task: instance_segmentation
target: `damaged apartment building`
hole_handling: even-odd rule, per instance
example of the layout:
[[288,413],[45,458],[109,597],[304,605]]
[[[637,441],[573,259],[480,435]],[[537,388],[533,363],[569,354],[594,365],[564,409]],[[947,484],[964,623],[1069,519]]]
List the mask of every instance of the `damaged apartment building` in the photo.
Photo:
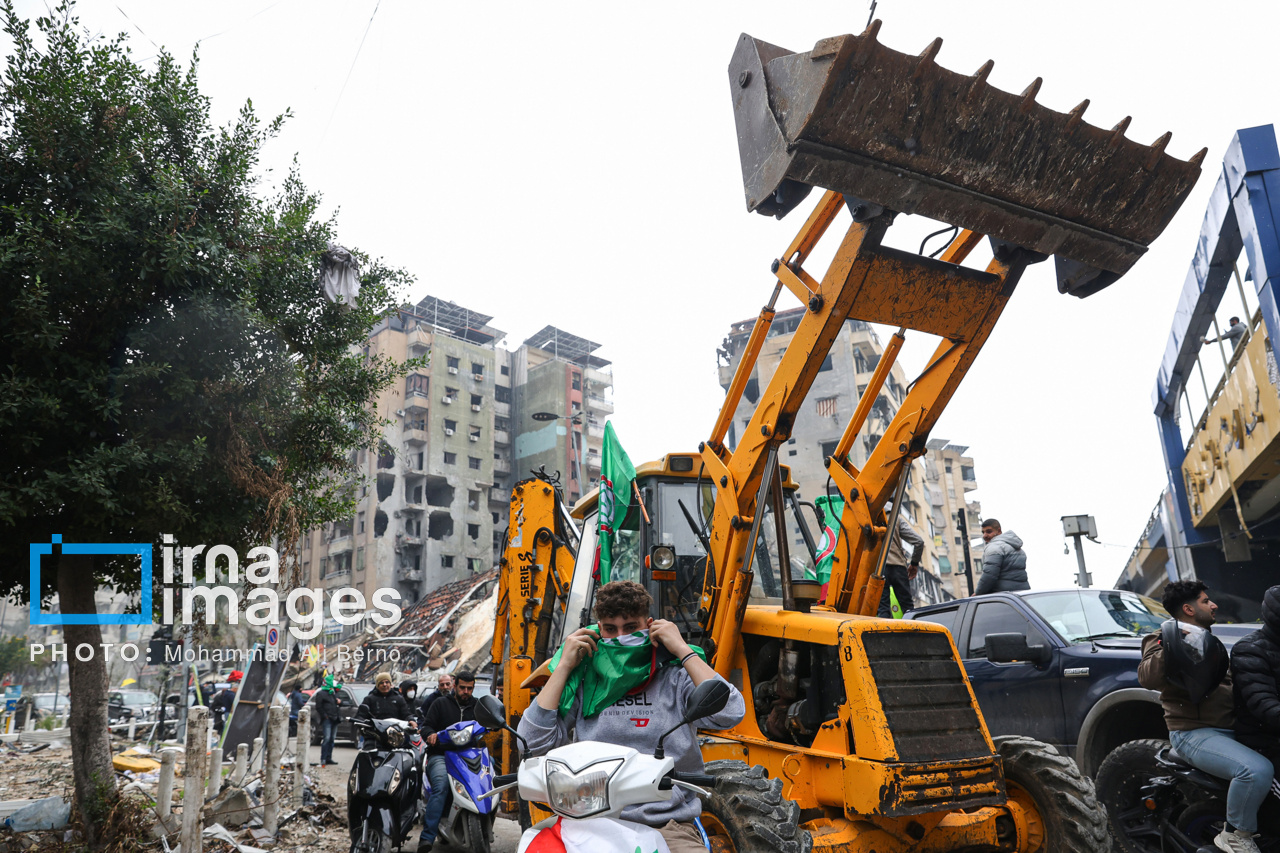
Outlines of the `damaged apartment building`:
[[[599,477],[599,440],[611,402],[612,375],[604,370],[609,363],[589,354],[597,345],[549,326],[512,353],[501,345],[506,333],[490,325],[494,317],[429,296],[381,321],[369,337],[366,356],[382,355],[397,361],[426,356],[429,362],[392,383],[376,400],[377,416],[388,421],[380,453],[359,451],[352,457],[359,486],[357,507],[351,519],[304,534],[300,547],[302,584],[312,587],[358,589],[368,601],[379,588],[396,588],[404,608],[441,586],[491,571],[502,549],[512,486],[535,463],[561,473],[567,499],[576,500]],[[361,626],[342,626],[330,617],[326,622],[326,640],[349,635]],[[535,436],[523,444],[541,449],[536,458],[513,452],[525,432]],[[517,415],[517,390],[534,406],[522,418]]]

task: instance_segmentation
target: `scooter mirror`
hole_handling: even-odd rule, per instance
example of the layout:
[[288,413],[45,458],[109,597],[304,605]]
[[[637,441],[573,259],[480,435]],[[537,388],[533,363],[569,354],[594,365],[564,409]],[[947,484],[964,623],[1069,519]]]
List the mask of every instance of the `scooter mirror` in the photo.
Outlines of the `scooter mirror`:
[[663,745],[666,737],[681,727],[702,718],[715,714],[724,709],[730,696],[730,686],[719,678],[706,680],[696,687],[690,695],[682,722],[671,728],[660,737],[654,752],[654,758],[663,758],[665,754]]
[[474,718],[487,729],[494,730],[505,728],[505,711],[501,701],[494,696],[490,694],[482,697],[478,700]]
[[699,719],[715,714],[724,709],[730,696],[730,687],[726,682],[717,678],[704,681],[696,687],[690,695],[683,721],[687,724]]

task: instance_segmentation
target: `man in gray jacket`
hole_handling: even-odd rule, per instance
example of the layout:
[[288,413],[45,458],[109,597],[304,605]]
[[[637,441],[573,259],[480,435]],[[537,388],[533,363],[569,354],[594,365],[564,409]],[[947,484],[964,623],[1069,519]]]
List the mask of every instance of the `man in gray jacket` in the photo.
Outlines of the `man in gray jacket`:
[[[693,687],[709,679],[724,680],[684,641],[675,623],[648,617],[653,601],[643,586],[631,581],[613,581],[598,589],[593,606],[599,625],[574,631],[563,643],[559,660],[547,682],[518,724],[518,731],[536,754],[570,742],[571,727],[577,740],[621,744],[651,754],[661,734],[681,721]],[[644,682],[598,708],[585,708],[587,672],[570,703],[560,701],[575,669],[593,666],[594,657],[605,641],[659,646],[657,653],[642,656],[654,661],[654,668],[645,667]],[[672,853],[695,853],[706,850],[694,822],[703,809],[697,796],[675,787],[670,800],[629,806],[622,811],[620,818],[654,827],[660,832]],[[745,703],[739,691],[730,684],[731,696],[723,711],[678,729],[663,742],[667,754],[675,760],[675,767],[682,772],[702,772],[703,764],[696,733],[697,728],[727,729],[745,717]]]
[[[898,515],[897,528],[889,543],[889,552],[885,567],[885,583],[876,616],[883,618],[892,618],[890,593],[891,589],[903,613],[914,608],[914,601],[909,582],[918,574],[920,557],[923,551],[924,541],[911,527],[902,514]],[[907,556],[904,542],[912,547],[911,555]],[[891,504],[885,510],[887,514],[891,513]]]
[[982,574],[975,591],[975,596],[997,592],[1030,590],[1026,569],[1026,557],[1022,547],[1022,540],[1013,531],[1003,532],[999,520],[992,518],[982,521],[982,538],[986,544],[982,560]]

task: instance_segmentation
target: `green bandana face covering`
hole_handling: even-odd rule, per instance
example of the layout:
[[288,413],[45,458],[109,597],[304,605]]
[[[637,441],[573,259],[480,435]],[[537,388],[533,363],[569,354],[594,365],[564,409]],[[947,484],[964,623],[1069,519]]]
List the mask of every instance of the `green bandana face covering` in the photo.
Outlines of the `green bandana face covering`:
[[[585,717],[592,717],[624,696],[648,683],[656,670],[656,648],[650,641],[648,629],[613,638],[598,640],[595,654],[581,662],[569,676],[559,702],[559,713],[562,717],[568,714],[581,686],[583,702],[582,712]],[[563,649],[562,645],[548,665],[553,674],[559,663]],[[592,625],[587,628],[599,636],[600,630],[598,625]],[[663,665],[679,664],[674,659]],[[702,656],[701,649],[691,647]]]

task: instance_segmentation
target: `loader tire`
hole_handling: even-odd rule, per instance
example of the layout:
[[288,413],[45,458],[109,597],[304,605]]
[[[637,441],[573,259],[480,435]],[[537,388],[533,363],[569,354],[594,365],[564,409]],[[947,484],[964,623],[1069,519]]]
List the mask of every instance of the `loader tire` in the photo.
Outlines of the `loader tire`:
[[715,853],[810,853],[813,843],[811,834],[799,827],[800,808],[796,803],[781,796],[782,780],[768,778],[764,768],[735,760],[718,760],[705,764],[705,773],[717,777],[710,798],[704,799],[701,820]]
[[1106,853],[1112,849],[1105,811],[1098,802],[1093,783],[1081,773],[1074,761],[1062,755],[1051,745],[1023,736],[1004,736],[993,739],[1002,760],[1008,797],[1039,818],[1032,821],[1030,844],[1026,849],[1027,853]]
[[1095,782],[1098,798],[1107,811],[1109,828],[1114,850],[1120,853],[1159,853],[1163,845],[1162,838],[1163,831],[1157,814],[1144,807],[1140,792],[1154,777],[1162,775],[1155,757],[1168,741],[1149,739],[1142,739],[1121,744],[1108,754],[1101,764],[1095,777]]

